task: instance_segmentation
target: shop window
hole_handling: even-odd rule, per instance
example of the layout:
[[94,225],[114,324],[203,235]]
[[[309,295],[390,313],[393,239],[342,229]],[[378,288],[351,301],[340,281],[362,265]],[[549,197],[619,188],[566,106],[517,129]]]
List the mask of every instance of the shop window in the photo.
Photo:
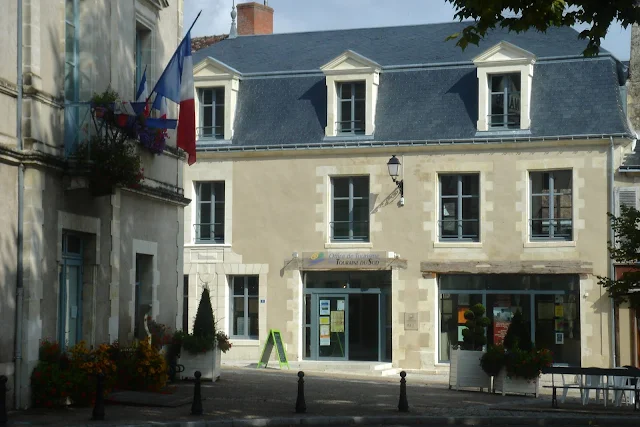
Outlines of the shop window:
[[501,344],[508,329],[512,316],[519,310],[523,313],[524,319],[529,328],[534,345],[538,348],[547,348],[553,352],[555,364],[579,366],[581,358],[579,295],[579,278],[575,275],[512,275],[443,275],[439,276],[440,296],[440,323],[439,358],[442,363],[450,359],[450,345],[461,344],[464,325],[464,311],[474,304],[482,303],[487,310],[486,315],[492,322],[487,329],[487,340],[489,345]]
[[230,276],[231,296],[230,306],[231,320],[230,331],[233,338],[258,339],[259,335],[259,329],[258,325],[259,321],[259,281],[258,276]]
[[352,241],[369,242],[369,176],[361,177],[336,177],[332,178],[332,208],[331,237],[332,241]]
[[531,203],[531,240],[572,240],[572,170],[563,170],[561,171],[542,171],[530,173]]
[[479,174],[464,174],[460,175],[440,175],[440,240],[464,240],[479,241],[479,224],[480,214],[479,205],[480,201],[479,194],[479,184],[480,178]]
[[147,337],[146,331],[144,325],[145,316],[151,315],[152,303],[153,261],[153,256],[144,254],[136,254],[135,279],[134,304],[134,337],[137,339],[142,339]]

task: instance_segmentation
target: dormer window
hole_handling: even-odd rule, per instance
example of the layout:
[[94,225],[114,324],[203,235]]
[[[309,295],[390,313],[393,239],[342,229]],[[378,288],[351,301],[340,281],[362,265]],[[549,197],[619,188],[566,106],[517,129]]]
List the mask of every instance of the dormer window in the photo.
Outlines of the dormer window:
[[375,129],[375,114],[381,65],[352,51],[347,51],[320,68],[326,76],[327,98],[327,121],[325,131],[325,137],[332,137],[373,136]]
[[337,83],[337,87],[339,101],[338,108],[338,114],[339,120],[337,124],[339,134],[364,134],[366,121],[365,117],[366,103],[366,90],[365,81],[361,82],[353,82]]
[[530,107],[533,73],[536,59],[533,54],[512,44],[502,41],[472,60],[476,64],[479,87],[478,96],[478,114],[477,131],[529,130],[531,126]]
[[502,74],[490,75],[490,83],[491,91],[490,98],[489,124],[490,128],[505,129],[520,129],[521,121],[521,107],[520,96],[521,78],[519,73],[510,73],[508,74]]
[[198,89],[198,97],[200,105],[199,117],[200,117],[197,133],[198,137],[203,138],[224,139],[225,105],[224,87],[218,87],[216,88],[204,88]]

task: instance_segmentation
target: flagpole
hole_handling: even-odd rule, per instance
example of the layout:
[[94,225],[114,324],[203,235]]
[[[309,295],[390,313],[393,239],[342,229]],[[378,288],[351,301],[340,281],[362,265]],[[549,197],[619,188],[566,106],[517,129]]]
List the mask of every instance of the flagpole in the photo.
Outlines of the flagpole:
[[[167,68],[166,66],[161,75],[156,82],[153,89],[149,94],[149,99],[151,96],[151,94],[153,94],[158,84],[162,79],[165,73],[166,73]],[[189,28],[189,30],[184,34],[189,34],[202,12],[202,9],[198,14]],[[178,46],[174,52],[169,62],[170,63],[171,61],[175,56],[180,48],[180,47],[184,41],[184,37],[183,39]],[[189,46],[189,49],[191,49],[191,46]]]

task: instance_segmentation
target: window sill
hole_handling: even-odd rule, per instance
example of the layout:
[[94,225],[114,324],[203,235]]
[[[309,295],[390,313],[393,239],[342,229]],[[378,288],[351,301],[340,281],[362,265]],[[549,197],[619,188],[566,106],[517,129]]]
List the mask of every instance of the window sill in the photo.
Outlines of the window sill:
[[576,241],[554,241],[550,240],[548,241],[529,241],[524,243],[523,247],[528,248],[551,248],[572,247],[577,247]]
[[325,244],[325,249],[362,249],[373,248],[373,244],[370,242],[330,242]]
[[501,136],[499,137],[510,136],[530,136],[531,134],[530,129],[513,129],[503,128],[505,129],[497,128],[491,128],[486,131],[479,131],[481,130],[476,131],[475,137],[479,138],[488,137]]
[[204,138],[200,137],[202,138],[197,138],[196,143],[196,148],[204,148],[213,146],[226,145],[230,145],[234,142],[231,140],[224,139],[208,138]]
[[185,249],[186,248],[190,247],[197,248],[207,247],[216,248],[230,248],[233,246],[229,243],[222,244],[208,243],[190,243],[188,244],[184,244]]
[[462,241],[438,241],[433,243],[433,247],[436,248],[475,248],[479,249],[482,248],[483,244],[482,242]]
[[240,338],[238,339],[230,338],[230,343],[231,341],[232,346],[239,347],[259,347],[261,342],[257,339],[246,339]]
[[338,134],[336,135],[327,135],[323,138],[323,142],[351,142],[366,141],[370,141],[374,140],[374,135],[358,134],[354,135],[348,134]]

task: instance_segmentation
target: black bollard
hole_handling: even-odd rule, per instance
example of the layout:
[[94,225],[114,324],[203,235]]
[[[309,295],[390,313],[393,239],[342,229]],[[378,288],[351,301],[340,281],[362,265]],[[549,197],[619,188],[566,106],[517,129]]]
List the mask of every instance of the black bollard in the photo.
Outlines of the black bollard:
[[92,420],[105,420],[104,395],[104,374],[98,374],[97,377],[96,395],[95,399],[95,403],[92,415]]
[[6,398],[7,387],[6,386],[8,379],[6,376],[2,375],[0,378],[0,426],[6,426],[8,419],[7,413]]
[[306,406],[304,394],[304,372],[300,370],[297,374],[299,378],[298,383],[298,388],[296,404],[295,409],[297,413],[306,413]]
[[194,376],[195,376],[194,395],[193,401],[191,409],[191,415],[202,415],[203,413],[202,403],[201,396],[201,371],[195,371]]
[[400,394],[398,408],[399,412],[409,412],[409,407],[407,398],[406,387],[406,372],[402,371],[400,374],[401,378],[400,385]]

